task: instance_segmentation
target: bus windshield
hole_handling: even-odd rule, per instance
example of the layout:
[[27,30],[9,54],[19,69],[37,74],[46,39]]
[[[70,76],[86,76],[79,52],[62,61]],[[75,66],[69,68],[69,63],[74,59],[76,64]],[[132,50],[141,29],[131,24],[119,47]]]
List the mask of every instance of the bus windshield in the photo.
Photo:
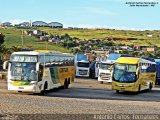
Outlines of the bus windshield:
[[136,75],[136,71],[137,65],[127,64],[115,64],[114,69],[113,76],[113,80],[117,81],[118,82],[131,83],[136,81],[137,79]]
[[37,79],[36,67],[36,63],[16,63],[12,62],[11,65],[11,80],[20,80],[24,81],[22,80],[27,81],[27,80],[30,81],[36,81]]
[[78,62],[77,65],[79,67],[84,67],[89,68],[89,63],[83,62]]
[[112,64],[104,63],[100,63],[99,66],[101,69],[106,70],[111,69],[109,68],[113,65]]

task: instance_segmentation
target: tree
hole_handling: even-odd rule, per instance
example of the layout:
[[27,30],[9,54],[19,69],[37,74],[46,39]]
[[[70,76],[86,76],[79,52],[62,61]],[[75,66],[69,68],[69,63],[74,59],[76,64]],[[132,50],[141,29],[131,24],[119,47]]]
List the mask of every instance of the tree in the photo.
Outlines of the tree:
[[4,61],[8,59],[10,55],[11,54],[9,49],[7,48],[5,47],[7,46],[1,45],[0,46],[0,57],[2,61]]
[[61,39],[67,40],[71,40],[72,39],[66,32],[65,34],[61,36]]
[[158,58],[160,58],[160,50],[157,50],[155,53],[155,57]]
[[0,44],[3,44],[4,42],[4,38],[6,36],[1,33],[0,34]]
[[53,38],[55,36],[52,34],[50,34],[50,38]]
[[154,58],[154,54],[149,52],[145,52],[144,55],[144,56]]

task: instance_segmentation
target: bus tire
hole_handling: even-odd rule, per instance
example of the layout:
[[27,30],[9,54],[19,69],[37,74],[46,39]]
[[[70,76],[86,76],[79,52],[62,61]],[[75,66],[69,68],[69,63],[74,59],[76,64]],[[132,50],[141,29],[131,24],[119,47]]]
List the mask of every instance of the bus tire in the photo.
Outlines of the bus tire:
[[116,93],[119,93],[119,90],[116,90]]
[[152,83],[150,83],[149,86],[148,91],[150,92],[152,89]]
[[100,81],[101,84],[103,84],[103,81]]
[[43,88],[42,92],[41,90],[41,95],[47,94],[46,93],[46,92],[48,85],[46,81]]
[[141,85],[139,85],[138,90],[139,93],[141,90]]
[[71,83],[70,78],[68,80],[68,85]]

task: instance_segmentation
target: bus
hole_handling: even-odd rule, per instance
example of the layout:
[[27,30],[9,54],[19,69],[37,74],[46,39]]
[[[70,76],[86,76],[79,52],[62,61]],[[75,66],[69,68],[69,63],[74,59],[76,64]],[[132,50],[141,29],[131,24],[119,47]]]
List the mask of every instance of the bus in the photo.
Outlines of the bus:
[[120,92],[118,91],[123,91],[138,92],[144,90],[146,90],[151,91],[155,84],[156,80],[156,64],[154,60],[155,59],[150,58],[146,58],[140,57],[142,58],[128,57],[121,57],[117,59],[116,63],[115,63],[113,68],[112,83],[112,88],[114,91],[115,89],[118,94]]
[[8,73],[7,77],[8,85],[8,90],[11,90],[21,92],[25,92],[40,93],[44,94],[46,90],[50,90],[54,88],[62,87],[64,88],[68,88],[69,84],[73,83],[74,81],[75,68],[74,67],[74,55],[66,53],[55,52],[44,50],[37,50],[33,51],[29,51],[15,52],[11,54],[10,59],[9,61],[5,61],[2,68],[7,69],[8,67]]

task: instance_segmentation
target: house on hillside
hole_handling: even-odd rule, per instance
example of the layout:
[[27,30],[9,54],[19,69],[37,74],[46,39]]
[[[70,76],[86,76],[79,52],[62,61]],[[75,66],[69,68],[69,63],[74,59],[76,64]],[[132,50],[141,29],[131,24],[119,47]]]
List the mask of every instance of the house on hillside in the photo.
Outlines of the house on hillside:
[[50,22],[52,23],[48,23],[48,26],[52,28],[63,28],[63,24],[62,24],[58,22]]
[[40,36],[40,40],[44,41],[48,41],[49,39],[49,37],[47,36]]
[[9,22],[5,22],[1,24],[1,26],[6,27],[11,27],[12,25],[13,24]]
[[155,48],[153,47],[147,47],[146,50],[148,52],[154,52],[155,50]]
[[154,36],[151,34],[146,34],[148,35],[146,36],[150,38]]
[[33,35],[38,36],[44,36],[48,34],[43,31],[39,30],[34,30],[33,33]]
[[32,26],[35,27],[48,27],[48,24],[46,22],[40,21],[36,21],[32,23]]
[[155,47],[153,46],[141,46],[142,51],[145,52],[154,52],[155,51]]
[[33,31],[31,30],[26,30],[28,31],[24,31],[24,34],[31,36],[33,35]]
[[28,22],[25,22],[15,25],[17,27],[30,27],[32,25]]
[[147,33],[147,37],[149,38],[153,37],[153,35],[149,33]]
[[134,43],[134,48],[138,50],[140,49],[141,44],[139,43]]

